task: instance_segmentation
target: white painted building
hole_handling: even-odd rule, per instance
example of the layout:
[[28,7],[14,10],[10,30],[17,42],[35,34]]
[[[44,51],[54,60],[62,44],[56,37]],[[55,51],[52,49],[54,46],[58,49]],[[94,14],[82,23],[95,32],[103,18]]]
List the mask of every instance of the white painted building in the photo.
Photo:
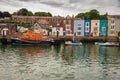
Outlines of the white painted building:
[[7,35],[8,27],[7,29],[6,27],[2,29],[1,32],[2,35],[5,36]]
[[63,36],[63,28],[61,27],[53,27],[52,30],[52,34],[53,36],[57,35],[57,31],[58,31],[59,35],[58,33],[59,36]]
[[44,35],[48,35],[48,31],[45,26],[39,23],[35,23],[31,28],[35,33],[40,33]]
[[73,34],[72,35],[71,25],[70,24],[66,24],[66,36],[72,36]]

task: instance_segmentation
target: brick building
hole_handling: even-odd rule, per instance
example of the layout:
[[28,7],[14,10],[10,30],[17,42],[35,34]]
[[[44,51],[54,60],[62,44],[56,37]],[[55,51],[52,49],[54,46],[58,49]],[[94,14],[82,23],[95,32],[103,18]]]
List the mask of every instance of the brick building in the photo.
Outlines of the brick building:
[[17,25],[11,24],[0,24],[0,36],[8,36],[14,34],[17,30]]
[[63,32],[68,36],[71,36],[73,34],[74,26],[74,17],[67,16],[67,17],[56,16],[52,17],[47,17],[33,16],[12,16],[12,21],[19,22],[29,23],[33,23],[33,24],[39,21],[46,22],[50,23],[48,25],[48,27],[58,27],[56,28],[62,27],[63,28]]

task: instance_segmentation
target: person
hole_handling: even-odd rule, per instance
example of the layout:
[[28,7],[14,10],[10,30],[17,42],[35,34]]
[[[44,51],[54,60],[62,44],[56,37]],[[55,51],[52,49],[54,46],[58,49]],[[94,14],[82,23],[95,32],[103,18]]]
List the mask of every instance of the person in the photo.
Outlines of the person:
[[57,31],[57,39],[59,35],[59,31]]
[[65,37],[65,32],[63,32],[63,36]]
[[74,33],[74,36],[76,36],[76,33]]

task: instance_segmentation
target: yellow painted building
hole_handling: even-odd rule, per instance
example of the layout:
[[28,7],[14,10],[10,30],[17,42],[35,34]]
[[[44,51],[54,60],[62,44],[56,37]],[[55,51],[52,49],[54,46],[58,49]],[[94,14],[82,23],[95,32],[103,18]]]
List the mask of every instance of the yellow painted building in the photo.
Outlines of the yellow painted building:
[[91,20],[91,32],[93,36],[99,36],[99,30],[100,24],[100,20]]
[[108,36],[118,36],[118,32],[120,32],[120,15],[109,15],[107,16],[108,20]]

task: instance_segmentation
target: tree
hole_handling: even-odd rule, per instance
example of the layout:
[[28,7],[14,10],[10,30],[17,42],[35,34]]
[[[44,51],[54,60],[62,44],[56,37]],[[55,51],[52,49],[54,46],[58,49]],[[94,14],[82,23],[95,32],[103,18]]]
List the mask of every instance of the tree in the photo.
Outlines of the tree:
[[35,12],[35,14],[33,15],[38,16],[52,16],[52,14],[48,12],[49,13],[43,12]]
[[11,17],[11,14],[8,12],[3,12],[3,16],[6,17]]
[[74,17],[79,18],[85,17],[85,13],[80,13]]
[[100,15],[100,20],[107,20],[107,16],[108,14],[107,13],[103,15]]
[[95,9],[94,9],[90,11],[89,14],[90,19],[100,19],[99,11],[98,11]]
[[33,16],[33,13],[30,11],[28,11],[28,16]]
[[13,15],[17,15],[17,12],[13,12],[12,16]]
[[89,12],[86,12],[84,16],[84,19],[90,20],[91,19],[90,16]]
[[49,16],[53,16],[52,15],[49,11],[48,14]]
[[27,16],[29,11],[25,8],[20,9],[17,13],[17,15],[26,16]]
[[0,10],[0,18],[3,18],[4,17],[2,12]]
[[107,19],[107,14],[103,15],[101,15],[98,13],[100,12],[95,9],[93,9],[88,12],[82,13],[78,13],[76,16],[76,18],[80,18],[84,17],[84,19],[87,19],[89,20],[96,19],[94,20],[99,19]]
[[32,12],[27,10],[26,8],[23,8],[19,10],[18,11],[13,13],[13,15],[24,16],[33,16],[33,13]]
[[49,13],[45,12],[35,12],[35,14],[32,13],[32,11],[28,11],[26,8],[22,8],[16,12],[13,13],[13,15],[24,16],[34,16],[32,15],[37,16],[52,16],[52,14],[48,12]]

